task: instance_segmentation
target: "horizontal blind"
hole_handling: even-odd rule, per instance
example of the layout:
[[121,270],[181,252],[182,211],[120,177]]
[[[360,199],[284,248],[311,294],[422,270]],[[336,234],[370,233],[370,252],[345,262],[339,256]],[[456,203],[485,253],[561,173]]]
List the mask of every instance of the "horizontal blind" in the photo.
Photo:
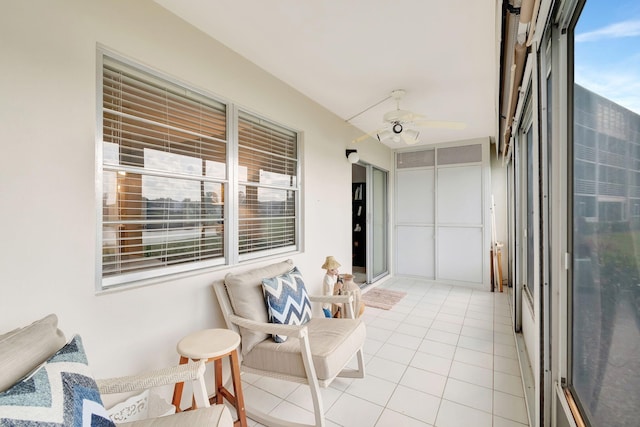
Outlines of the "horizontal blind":
[[103,169],[102,247],[102,278],[161,269],[175,265],[203,261],[222,257],[224,253],[224,192],[226,181],[227,133],[225,105],[154,75],[142,71],[105,56],[102,69]]
[[270,250],[296,245],[296,223],[298,192],[298,184],[297,133],[278,125],[241,111],[238,120],[238,156],[240,197],[239,202],[239,253],[244,254]]

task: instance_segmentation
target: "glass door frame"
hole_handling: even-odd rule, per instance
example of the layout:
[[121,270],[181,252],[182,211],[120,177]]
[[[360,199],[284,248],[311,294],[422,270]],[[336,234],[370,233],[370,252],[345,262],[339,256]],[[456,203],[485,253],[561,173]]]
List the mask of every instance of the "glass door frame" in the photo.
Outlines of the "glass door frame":
[[[366,222],[367,226],[366,251],[366,270],[367,284],[373,283],[383,277],[389,274],[389,214],[389,198],[388,194],[389,182],[389,172],[372,165],[366,164],[366,170],[367,215]],[[383,264],[378,269],[376,265],[379,261]],[[378,254],[377,250],[383,252]],[[375,179],[379,175],[380,179]]]

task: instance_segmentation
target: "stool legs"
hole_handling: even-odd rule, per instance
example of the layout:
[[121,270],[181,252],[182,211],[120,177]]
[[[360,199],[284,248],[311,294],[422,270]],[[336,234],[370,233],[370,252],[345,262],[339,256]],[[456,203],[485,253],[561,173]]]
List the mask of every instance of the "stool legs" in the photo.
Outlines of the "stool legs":
[[[239,362],[237,350],[234,350],[226,355],[219,357],[208,359],[207,362],[214,361],[215,389],[215,395],[209,399],[211,404],[223,404],[225,398],[235,407],[238,418],[234,423],[234,427],[247,427],[246,413],[240,375]],[[225,356],[230,356],[232,381],[235,395],[225,388],[222,382],[222,361]],[[176,408],[176,412],[181,412],[180,406],[184,383],[177,383],[174,388],[172,403]],[[181,355],[179,364],[187,364],[189,359]],[[196,408],[195,400],[192,402],[192,408]]]
[[233,426],[247,427],[246,414],[245,410],[245,406],[241,383],[239,364],[238,356],[237,351],[233,351],[231,355],[231,371],[233,384],[236,400],[236,405],[235,405],[238,415],[238,420]]
[[[184,382],[180,382],[175,384],[172,402],[176,409],[176,413],[181,412],[181,408],[180,407],[182,394],[184,386]],[[186,364],[189,359],[181,355],[179,365]]]
[[235,407],[238,417],[234,423],[234,427],[247,427],[246,414],[240,375],[239,363],[237,351],[233,351],[229,354],[231,365],[231,370],[232,382],[235,395],[222,385],[222,359],[216,359],[214,362],[214,367],[216,374],[215,379],[216,395],[210,399],[210,403],[223,403],[223,397]]
[[222,392],[223,388],[222,383],[222,359],[216,359],[214,362],[215,387],[215,395],[210,401],[210,403],[221,404],[223,403],[223,396]]

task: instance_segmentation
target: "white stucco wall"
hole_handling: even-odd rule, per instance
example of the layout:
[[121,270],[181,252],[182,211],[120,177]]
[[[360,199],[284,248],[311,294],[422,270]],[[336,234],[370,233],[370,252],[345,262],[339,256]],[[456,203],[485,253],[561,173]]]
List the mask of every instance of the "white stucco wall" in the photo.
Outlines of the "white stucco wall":
[[[50,313],[57,313],[66,335],[81,334],[96,377],[133,373],[178,362],[174,344],[184,335],[198,329],[224,326],[210,285],[231,269],[221,268],[175,278],[149,286],[99,295],[95,291],[96,251],[96,177],[95,170],[96,130],[96,49],[99,44],[150,67],[303,132],[304,252],[233,268],[243,269],[292,257],[305,276],[311,291],[320,292],[324,256],[335,255],[347,273],[351,257],[351,166],[346,160],[344,151],[359,132],[329,112],[149,0],[124,1],[106,0],[68,0],[60,1],[1,2],[0,13],[0,241],[0,333],[25,324]],[[382,144],[359,144],[360,159],[391,171],[392,154]]]

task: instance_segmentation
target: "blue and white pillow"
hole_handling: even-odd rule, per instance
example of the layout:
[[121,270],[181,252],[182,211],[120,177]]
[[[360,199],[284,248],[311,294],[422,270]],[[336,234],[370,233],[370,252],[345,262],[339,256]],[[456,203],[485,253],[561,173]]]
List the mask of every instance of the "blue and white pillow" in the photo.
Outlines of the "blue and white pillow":
[[[262,288],[268,312],[269,322],[277,324],[296,325],[301,325],[308,322],[311,319],[312,311],[310,302],[303,278],[296,266],[289,272],[275,277],[262,280]],[[274,334],[273,337],[274,341],[280,343],[285,342],[288,337]]]
[[52,427],[56,426],[85,427],[115,427],[103,405],[96,383],[89,369],[81,338],[76,335],[72,340],[59,350],[34,372],[0,394],[0,426],[23,427],[40,425]]

